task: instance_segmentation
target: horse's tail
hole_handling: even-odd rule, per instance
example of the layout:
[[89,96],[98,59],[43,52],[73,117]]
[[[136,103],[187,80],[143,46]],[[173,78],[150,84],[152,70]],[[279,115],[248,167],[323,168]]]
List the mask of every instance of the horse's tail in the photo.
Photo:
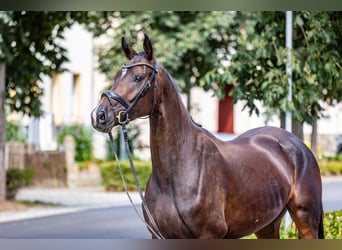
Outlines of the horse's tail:
[[323,208],[322,210],[321,219],[320,219],[318,231],[318,238],[320,239],[324,239],[324,227],[323,223],[324,213]]

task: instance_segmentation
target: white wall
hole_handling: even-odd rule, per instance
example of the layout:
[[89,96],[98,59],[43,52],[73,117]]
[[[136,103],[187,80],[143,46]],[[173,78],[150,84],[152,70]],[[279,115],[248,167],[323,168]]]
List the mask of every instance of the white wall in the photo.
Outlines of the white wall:
[[[67,47],[68,51],[68,55],[70,62],[66,63],[65,66],[70,72],[69,76],[64,80],[72,81],[72,74],[79,74],[80,78],[81,86],[81,96],[80,103],[82,108],[80,109],[82,123],[88,126],[91,124],[90,119],[90,112],[92,108],[92,90],[94,69],[93,66],[93,36],[80,25],[76,24],[69,29],[65,33],[65,43]],[[70,103],[68,100],[68,105],[64,105],[63,113],[70,113]],[[69,84],[69,88],[72,86]],[[66,116],[65,119],[69,119]]]
[[[60,124],[58,125],[69,125],[78,122],[87,126],[91,126],[90,115],[93,105],[94,64],[93,49],[93,36],[80,25],[76,24],[64,32],[65,40],[59,42],[67,50],[67,54],[69,61],[62,66],[67,70],[59,75],[58,79],[59,83],[54,83],[55,79],[53,79],[48,76],[43,76],[41,84],[44,90],[44,94],[42,98],[42,109],[45,113],[54,115],[54,120]],[[74,76],[78,76],[80,86],[78,95],[73,94]],[[51,136],[46,135],[40,140],[51,140]],[[79,103],[79,107],[77,111],[74,104],[78,102]],[[47,142],[42,141],[40,145],[50,144]],[[40,130],[45,130],[45,128],[40,125]],[[77,101],[76,95],[79,97]]]
[[247,130],[259,127],[268,125],[269,126],[274,126],[279,127],[280,125],[280,121],[278,117],[274,116],[270,117],[272,118],[268,120],[265,114],[265,110],[262,106],[260,102],[256,104],[259,109],[261,115],[257,116],[254,112],[250,117],[249,112],[249,108],[245,108],[243,111],[243,108],[246,102],[244,101],[238,101],[234,106],[234,130],[235,134],[240,134],[247,131]]
[[43,81],[44,95],[42,99],[43,109],[46,112],[54,112],[57,105],[61,108],[61,114],[62,122],[66,124],[75,123],[75,117],[72,116],[73,113],[72,106],[74,102],[71,95],[72,91],[74,75],[79,75],[81,87],[80,98],[80,104],[81,108],[79,111],[79,116],[82,123],[88,126],[90,126],[89,114],[92,107],[92,89],[94,72],[93,71],[93,39],[91,34],[84,29],[81,25],[76,24],[64,32],[65,39],[61,43],[67,51],[67,55],[70,61],[62,65],[68,70],[60,74],[61,88],[61,97],[57,98],[56,93],[50,94],[53,90],[52,79],[47,76],[43,76]]
[[194,120],[203,126],[203,127],[212,132],[217,132],[218,126],[218,98],[214,97],[212,92],[208,91],[208,92],[203,91],[200,87],[196,87],[191,89],[192,101],[192,109],[191,113]]

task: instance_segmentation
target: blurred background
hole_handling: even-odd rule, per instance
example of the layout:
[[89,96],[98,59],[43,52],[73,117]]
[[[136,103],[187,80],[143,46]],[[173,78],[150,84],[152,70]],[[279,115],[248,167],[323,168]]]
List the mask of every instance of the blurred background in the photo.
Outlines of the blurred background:
[[[125,37],[138,51],[142,49],[143,34],[147,33],[152,41],[155,55],[175,79],[185,105],[195,121],[222,139],[229,140],[251,128],[267,125],[285,127],[285,112],[292,113],[292,131],[304,140],[321,162],[321,167],[328,167],[327,174],[339,174],[341,170],[340,157],[342,150],[342,69],[342,16],[341,12],[293,12],[292,31],[293,46],[290,50],[285,43],[285,12],[242,12],[230,11],[222,12],[117,12],[50,12],[0,11],[0,91],[1,177],[10,171],[26,170],[25,184],[50,187],[63,187],[102,186],[109,190],[117,190],[119,184],[112,184],[115,165],[108,163],[111,158],[107,136],[91,129],[90,113],[99,100],[101,93],[112,85],[114,75],[126,61],[121,51],[121,36]],[[148,120],[137,120],[129,125],[130,146],[137,162],[150,169]],[[292,54],[292,100],[288,99],[288,76],[286,69],[289,50]],[[125,153],[120,148],[120,133],[114,128],[117,150],[121,158],[125,160]],[[6,192],[2,191],[2,200]]]

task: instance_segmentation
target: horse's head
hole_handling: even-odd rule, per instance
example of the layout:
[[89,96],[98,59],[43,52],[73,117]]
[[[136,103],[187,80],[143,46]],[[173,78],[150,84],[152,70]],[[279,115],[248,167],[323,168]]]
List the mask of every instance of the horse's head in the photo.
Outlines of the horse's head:
[[152,113],[156,104],[156,80],[158,67],[157,62],[153,55],[153,51],[151,42],[148,36],[145,35],[143,46],[145,51],[138,53],[126,42],[125,38],[122,38],[122,49],[124,53],[129,60],[129,62],[120,69],[116,74],[114,79],[114,83],[111,89],[103,93],[100,101],[91,114],[92,124],[95,129],[102,132],[109,132],[115,126],[119,124],[126,123],[139,117],[146,116]]

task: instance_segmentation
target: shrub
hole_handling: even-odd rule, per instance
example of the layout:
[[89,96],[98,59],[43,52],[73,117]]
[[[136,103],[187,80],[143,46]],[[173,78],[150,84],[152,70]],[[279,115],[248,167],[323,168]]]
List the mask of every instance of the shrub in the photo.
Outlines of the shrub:
[[[101,172],[102,182],[103,186],[108,190],[113,191],[124,191],[124,187],[120,176],[116,161],[106,161],[108,162],[103,162],[99,164]],[[151,174],[151,161],[142,161],[134,160],[135,171],[136,171],[140,186],[144,190]],[[135,185],[134,178],[131,172],[129,161],[124,161],[120,163],[123,174],[125,178],[126,183],[128,190],[132,190],[136,191],[137,189]]]
[[30,185],[32,181],[34,174],[34,170],[30,169],[25,169],[11,168],[7,170],[6,177],[6,198],[9,199],[14,199],[17,192],[21,187]]
[[[342,209],[341,211],[327,212],[324,213],[324,221],[323,219],[324,227],[324,235],[326,239],[342,239]],[[281,230],[281,238],[290,239],[297,239],[298,237],[298,233],[294,223],[292,223],[290,227],[288,229],[284,230],[282,225]]]
[[324,222],[324,224],[325,238],[330,239],[342,239],[342,209],[341,211],[333,212],[329,212],[325,213]]
[[69,126],[66,126],[58,132],[57,140],[59,145],[63,144],[63,141],[66,135],[70,135],[74,138],[76,146],[75,151],[75,160],[78,161],[86,161],[91,159],[92,153],[92,142],[90,134],[90,129],[87,128],[81,125],[73,125]]
[[342,174],[342,161],[336,160],[332,160],[326,159],[324,160],[320,160],[319,163],[321,173],[323,176],[332,175],[338,175]]
[[13,141],[26,142],[27,140],[27,136],[24,132],[20,125],[18,123],[9,121],[6,121],[6,140],[9,141]]
[[[323,221],[324,225],[324,235],[325,239],[342,239],[342,210],[338,211],[330,212],[325,212]],[[288,228],[284,229],[284,219],[280,228],[280,238],[283,239],[298,239],[298,232],[293,221],[291,224]],[[256,238],[255,234],[244,237],[244,239],[256,239]]]

